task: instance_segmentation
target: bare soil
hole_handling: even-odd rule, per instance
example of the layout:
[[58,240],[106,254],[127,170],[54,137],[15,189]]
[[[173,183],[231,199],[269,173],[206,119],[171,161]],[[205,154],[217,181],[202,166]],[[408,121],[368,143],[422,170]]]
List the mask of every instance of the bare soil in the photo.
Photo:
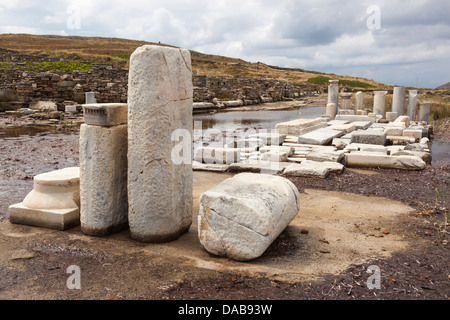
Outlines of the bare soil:
[[[163,244],[140,243],[130,239],[128,230],[106,237],[92,237],[84,235],[78,226],[64,232],[27,226],[11,224],[7,218],[7,206],[21,201],[32,188],[32,176],[43,172],[78,165],[78,134],[42,134],[0,140],[0,299],[146,299],[208,299],[339,300],[393,299],[448,300],[450,293],[449,237],[444,225],[444,211],[449,209],[436,201],[436,188],[450,190],[450,171],[448,166],[436,168],[429,166],[423,171],[382,170],[378,169],[363,170],[347,169],[340,175],[333,175],[326,179],[292,178],[301,193],[301,208],[299,214],[264,254],[254,261],[243,263],[209,255],[199,244],[196,232],[196,216],[199,194],[231,175],[197,171],[194,175],[194,201],[193,224],[190,231],[175,241]],[[66,283],[69,276],[67,269],[72,264],[81,268],[81,289],[68,290]],[[367,270],[370,265],[377,265],[381,272],[381,289],[368,289],[367,282],[370,276]]]

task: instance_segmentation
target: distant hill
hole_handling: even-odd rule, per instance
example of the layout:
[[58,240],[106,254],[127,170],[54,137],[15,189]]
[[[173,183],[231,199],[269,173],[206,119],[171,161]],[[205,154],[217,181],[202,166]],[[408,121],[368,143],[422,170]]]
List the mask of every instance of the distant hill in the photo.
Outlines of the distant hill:
[[447,83],[438,87],[436,87],[436,90],[450,90],[450,82]]
[[[143,41],[114,38],[69,36],[43,35],[15,34],[0,34],[0,48],[25,52],[34,55],[44,55],[69,61],[74,61],[111,64],[117,67],[127,68],[131,53],[138,47],[147,44],[170,46],[165,44]],[[337,75],[305,70],[298,68],[283,68],[264,64],[260,62],[252,63],[239,59],[201,53],[191,50],[192,65],[194,74],[201,75],[223,75],[268,78],[298,83],[310,82],[315,84],[319,80],[327,84],[326,78],[344,80],[340,83],[353,88],[391,88],[392,86],[380,83],[370,79]]]

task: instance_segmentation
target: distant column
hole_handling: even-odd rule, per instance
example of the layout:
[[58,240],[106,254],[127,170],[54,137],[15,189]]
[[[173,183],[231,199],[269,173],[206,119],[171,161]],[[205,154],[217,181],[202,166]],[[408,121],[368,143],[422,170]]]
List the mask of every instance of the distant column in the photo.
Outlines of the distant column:
[[337,107],[339,106],[338,101],[339,89],[339,85],[338,87],[339,80],[329,80],[328,93],[328,102],[326,103],[334,103],[336,106]]
[[351,100],[350,100],[353,95],[352,93],[344,92],[340,94],[341,100],[340,108],[343,109],[352,109],[351,106]]
[[[193,90],[190,50],[152,45],[145,45],[136,49],[131,56],[130,61],[128,84],[128,189],[130,234],[133,239],[146,242],[162,242],[174,240],[187,231],[192,223],[193,207],[193,186],[192,159],[190,155],[192,151],[191,140],[193,128],[192,108]],[[180,161],[172,159],[172,150],[181,142],[172,140],[175,132],[184,133],[182,140],[190,146],[182,152],[189,152],[188,161]]]
[[429,122],[430,120],[431,104],[427,102],[428,103],[421,103],[419,104],[418,121],[422,121]]
[[375,91],[374,94],[374,99],[373,112],[377,115],[381,115],[383,119],[386,117],[385,110],[385,99],[387,92],[388,91]]
[[355,95],[356,101],[356,111],[360,110],[364,110],[364,93],[362,91],[358,91]]
[[326,107],[326,115],[328,115],[330,116],[330,120],[334,120],[336,116],[337,112],[337,107],[335,103],[328,103]]
[[405,113],[405,96],[406,88],[404,87],[394,87],[393,93],[392,112],[397,112],[398,116],[404,115]]
[[411,121],[415,121],[416,119],[417,99],[418,90],[409,90],[409,96],[408,101],[407,114],[410,118]]

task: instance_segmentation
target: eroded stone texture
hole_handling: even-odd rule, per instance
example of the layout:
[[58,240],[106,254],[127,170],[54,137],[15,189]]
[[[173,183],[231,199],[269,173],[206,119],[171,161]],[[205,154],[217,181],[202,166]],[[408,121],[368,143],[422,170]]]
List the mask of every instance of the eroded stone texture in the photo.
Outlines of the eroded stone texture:
[[209,253],[243,261],[257,258],[262,254],[294,218],[297,214],[300,207],[300,199],[298,190],[292,182],[285,178],[278,176],[264,174],[242,173],[224,181],[201,195],[200,200],[200,208],[198,218],[198,235],[200,242]]
[[193,131],[192,108],[192,74],[190,52],[185,49],[146,45],[136,49],[130,59],[128,91],[128,190],[130,234],[133,239],[150,242],[158,242],[174,240],[189,229],[192,222],[192,213],[193,201],[192,197],[193,183],[191,156],[185,157],[187,161],[171,158],[171,151],[180,141],[172,141],[172,135],[177,129],[179,133],[185,133],[189,146]]

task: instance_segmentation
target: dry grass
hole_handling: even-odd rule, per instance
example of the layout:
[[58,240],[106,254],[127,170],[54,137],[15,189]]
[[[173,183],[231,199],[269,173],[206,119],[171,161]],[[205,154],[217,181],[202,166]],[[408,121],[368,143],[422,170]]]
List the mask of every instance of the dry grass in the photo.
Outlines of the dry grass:
[[[15,34],[2,34],[0,38],[0,48],[22,51],[32,54],[42,54],[73,61],[82,61],[94,63],[104,63],[111,64],[117,67],[128,67],[128,58],[136,48],[145,44],[169,46],[164,44],[142,41],[112,38],[66,36]],[[191,50],[193,73],[199,75],[220,75],[268,78],[296,83],[304,83],[309,79],[321,75],[336,79],[365,82],[377,88],[386,88],[387,86],[372,80],[332,74],[328,74],[292,68],[282,68],[268,65],[259,62],[253,63],[238,59],[215,55],[205,54]]]

